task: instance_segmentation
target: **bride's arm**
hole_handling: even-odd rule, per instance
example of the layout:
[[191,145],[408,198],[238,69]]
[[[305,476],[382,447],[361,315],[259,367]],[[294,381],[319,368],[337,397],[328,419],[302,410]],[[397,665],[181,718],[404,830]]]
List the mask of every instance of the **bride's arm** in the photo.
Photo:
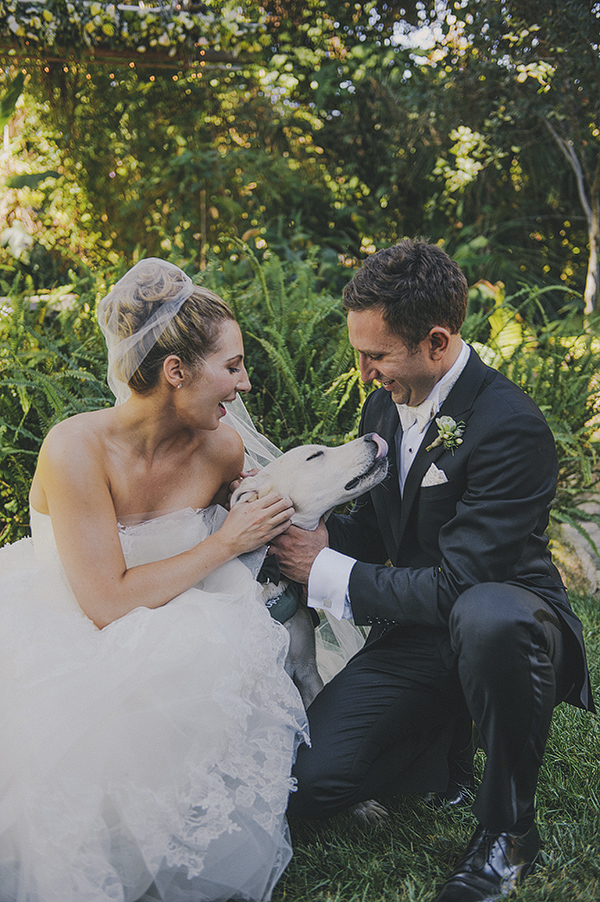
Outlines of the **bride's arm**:
[[236,506],[228,515],[222,527],[192,549],[167,559],[127,569],[118,534],[117,521],[109,484],[102,464],[94,454],[82,449],[68,429],[54,429],[41,450],[36,477],[45,494],[59,554],[68,580],[83,611],[100,628],[140,606],[155,608],[163,605],[195,584],[221,565],[242,553],[268,543],[287,528],[293,511],[290,501],[272,493],[254,502]]

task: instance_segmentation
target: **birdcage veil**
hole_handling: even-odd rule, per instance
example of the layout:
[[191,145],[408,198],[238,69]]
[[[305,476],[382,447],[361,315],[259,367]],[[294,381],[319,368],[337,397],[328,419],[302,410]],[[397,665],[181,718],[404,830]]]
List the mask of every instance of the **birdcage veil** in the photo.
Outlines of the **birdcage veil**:
[[262,434],[257,431],[256,427],[249,414],[241,397],[238,394],[233,402],[224,402],[227,413],[222,421],[235,429],[242,439],[246,455],[244,467],[246,471],[252,468],[261,468],[282,454],[281,450]]
[[[197,288],[191,278],[176,265],[158,258],[145,258],[132,267],[98,304],[98,321],[106,342],[108,354],[107,381],[115,397],[115,404],[123,403],[132,394],[128,383],[172,319],[177,315],[183,304]],[[242,439],[246,453],[245,468],[262,467],[282,453],[278,448],[258,432],[239,395],[235,401],[226,404],[227,414],[222,420],[236,430]]]
[[131,393],[128,383],[167,326],[196,288],[190,277],[175,265],[157,258],[146,258],[134,265],[115,285],[106,297],[101,300],[98,306],[98,321],[106,342],[108,354],[107,380],[118,405],[128,399]]

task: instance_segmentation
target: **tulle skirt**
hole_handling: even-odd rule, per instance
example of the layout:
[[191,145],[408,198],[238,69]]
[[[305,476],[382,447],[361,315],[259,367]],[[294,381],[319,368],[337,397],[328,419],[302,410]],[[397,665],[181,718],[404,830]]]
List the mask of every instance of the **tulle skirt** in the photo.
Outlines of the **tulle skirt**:
[[[53,556],[50,518],[37,525],[35,554],[31,539],[0,550],[0,901],[11,902],[135,902],[139,899],[169,902],[219,902],[231,899],[267,900],[292,855],[285,816],[295,750],[306,733],[305,715],[297,691],[283,670],[288,634],[266,612],[251,573],[237,560],[159,609],[139,608],[99,631],[79,609]],[[159,544],[167,556],[196,540],[206,526],[200,511],[174,521],[162,519],[159,527],[132,528],[123,536],[130,556],[142,547],[141,562]]]

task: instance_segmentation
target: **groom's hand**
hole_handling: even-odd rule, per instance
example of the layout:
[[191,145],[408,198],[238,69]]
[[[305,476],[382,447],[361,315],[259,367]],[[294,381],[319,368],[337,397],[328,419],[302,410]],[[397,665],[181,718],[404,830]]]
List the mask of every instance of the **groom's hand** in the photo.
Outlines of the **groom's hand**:
[[287,530],[272,541],[270,547],[270,553],[276,553],[281,572],[289,579],[307,585],[311,567],[317,555],[324,547],[328,547],[328,533],[323,518],[316,529],[312,532],[292,525]]

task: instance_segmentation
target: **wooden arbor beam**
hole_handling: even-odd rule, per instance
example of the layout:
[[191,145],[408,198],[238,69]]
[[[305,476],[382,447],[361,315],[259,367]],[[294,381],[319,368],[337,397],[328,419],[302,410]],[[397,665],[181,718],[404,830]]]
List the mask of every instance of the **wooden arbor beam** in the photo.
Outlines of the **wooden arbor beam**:
[[201,66],[218,66],[239,67],[245,62],[231,53],[201,48],[181,48],[177,54],[171,56],[166,52],[161,52],[153,48],[141,54],[134,49],[124,49],[96,47],[79,47],[76,52],[71,48],[54,46],[48,49],[26,41],[25,45],[16,45],[0,40],[0,59],[17,63],[33,60],[43,62],[74,64],[79,62],[88,65],[107,65],[112,64],[140,68],[147,67],[177,69],[186,69]]

